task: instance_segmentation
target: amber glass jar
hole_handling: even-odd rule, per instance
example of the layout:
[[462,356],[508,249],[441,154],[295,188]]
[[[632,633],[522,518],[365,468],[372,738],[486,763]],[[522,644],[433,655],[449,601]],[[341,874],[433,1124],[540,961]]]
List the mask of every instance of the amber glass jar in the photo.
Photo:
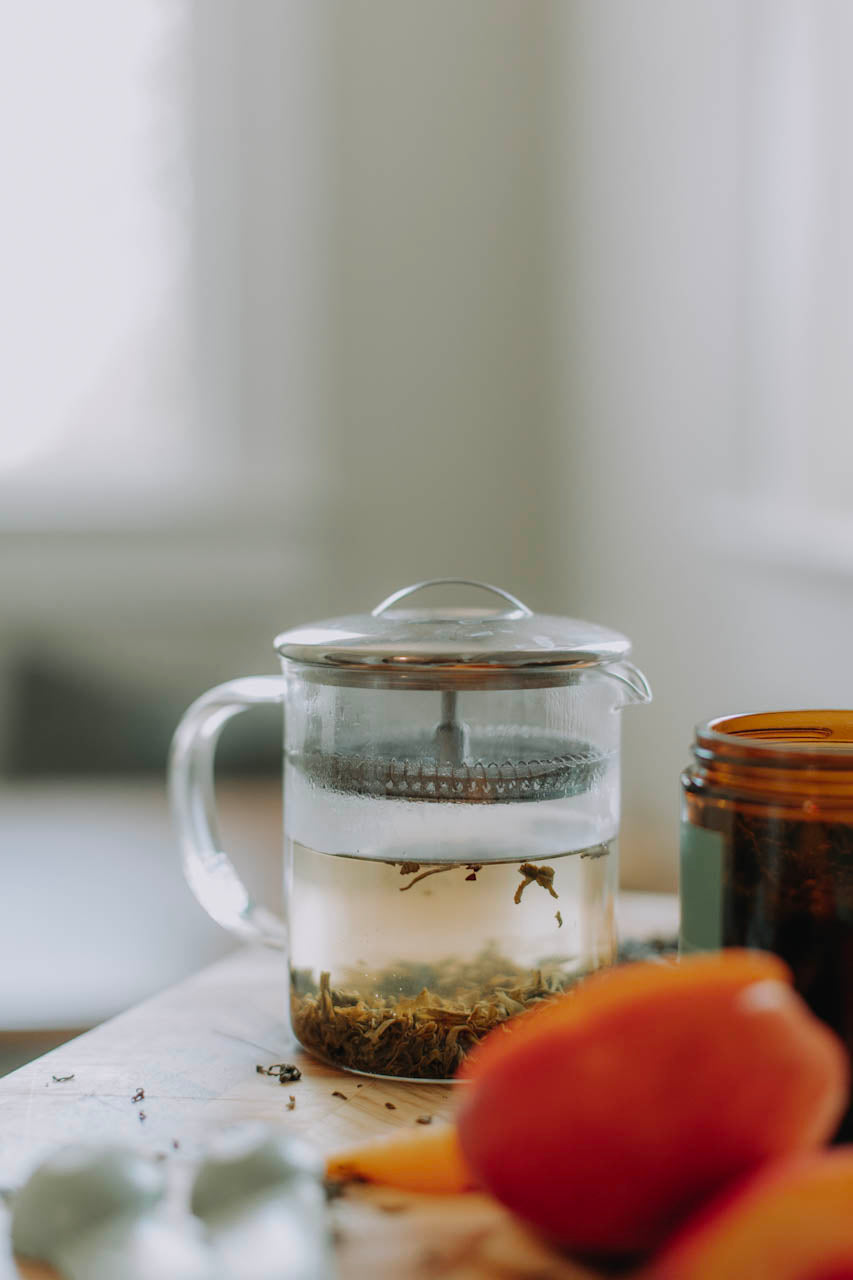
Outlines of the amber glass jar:
[[[853,1056],[853,711],[795,711],[723,717],[698,728],[693,749],[694,761],[682,776],[683,796],[681,853],[682,951],[723,946],[745,946],[770,950],[782,956],[794,972],[795,984],[814,1011],[841,1035]],[[846,1137],[853,1137],[853,1114],[845,1122]]]

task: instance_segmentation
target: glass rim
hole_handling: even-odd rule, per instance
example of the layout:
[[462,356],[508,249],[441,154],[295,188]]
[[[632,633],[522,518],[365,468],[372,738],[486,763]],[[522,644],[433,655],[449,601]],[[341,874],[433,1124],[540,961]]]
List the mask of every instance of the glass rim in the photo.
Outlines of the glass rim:
[[704,756],[720,754],[775,763],[799,761],[853,767],[853,710],[824,708],[738,713],[719,716],[698,724],[695,729],[695,752]]

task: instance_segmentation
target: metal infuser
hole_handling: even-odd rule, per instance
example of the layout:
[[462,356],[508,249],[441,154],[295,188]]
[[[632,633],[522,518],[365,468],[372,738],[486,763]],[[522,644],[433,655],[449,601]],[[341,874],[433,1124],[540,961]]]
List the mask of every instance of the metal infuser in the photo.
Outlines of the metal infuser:
[[[317,784],[345,794],[449,803],[501,803],[555,799],[581,794],[594,786],[607,766],[607,755],[588,742],[518,725],[469,726],[461,716],[461,686],[482,687],[473,664],[461,673],[457,665],[448,664],[442,681],[441,665],[437,663],[431,687],[440,691],[440,715],[433,731],[386,737],[371,744],[368,754],[352,749],[334,752],[309,751],[293,762]],[[380,618],[401,601],[428,586],[461,585],[487,590],[504,599],[512,608],[487,617],[514,620],[534,618],[533,611],[515,596],[499,587],[467,579],[436,579],[417,583],[394,592],[372,610],[371,618]]]

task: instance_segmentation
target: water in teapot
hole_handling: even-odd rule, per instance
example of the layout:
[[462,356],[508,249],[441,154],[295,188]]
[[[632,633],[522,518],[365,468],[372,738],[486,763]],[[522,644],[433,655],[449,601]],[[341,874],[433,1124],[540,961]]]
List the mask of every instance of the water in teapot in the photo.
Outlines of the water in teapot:
[[461,805],[346,796],[319,788],[289,770],[285,868],[288,911],[291,1021],[296,1038],[316,1055],[337,1066],[364,1073],[403,1078],[445,1080],[451,1078],[468,1050],[494,1026],[565,989],[582,975],[613,961],[615,954],[615,817],[607,813],[613,782],[582,795],[533,804]]

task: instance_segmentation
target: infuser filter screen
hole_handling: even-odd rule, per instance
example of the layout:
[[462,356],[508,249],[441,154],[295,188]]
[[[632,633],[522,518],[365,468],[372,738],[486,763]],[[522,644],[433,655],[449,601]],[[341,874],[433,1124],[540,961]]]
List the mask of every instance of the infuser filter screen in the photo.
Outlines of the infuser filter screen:
[[316,785],[347,794],[424,801],[471,803],[499,803],[556,799],[579,795],[594,788],[605,775],[612,754],[581,740],[567,740],[563,735],[530,732],[514,727],[495,726],[468,731],[465,757],[457,762],[439,759],[434,732],[371,744],[369,754],[350,749],[338,752],[304,751],[289,762]]

